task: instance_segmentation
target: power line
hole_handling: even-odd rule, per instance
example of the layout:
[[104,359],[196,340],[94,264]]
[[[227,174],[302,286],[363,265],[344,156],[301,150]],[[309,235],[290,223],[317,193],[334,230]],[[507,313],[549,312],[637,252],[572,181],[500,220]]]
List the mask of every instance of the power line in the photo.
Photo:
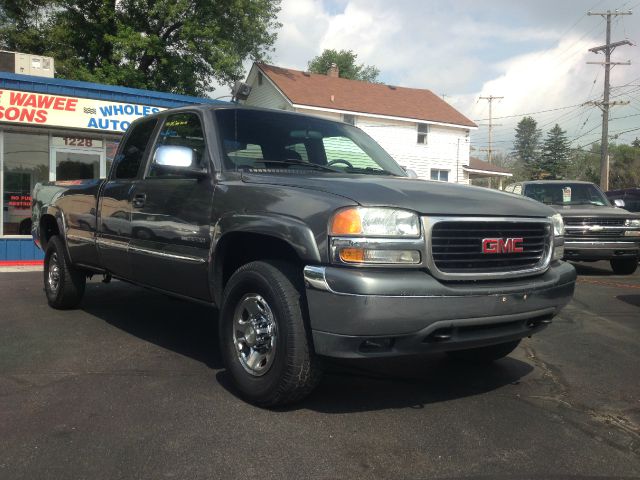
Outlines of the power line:
[[618,46],[629,45],[633,44],[627,40],[611,43],[611,18],[626,15],[631,15],[632,11],[623,12],[606,10],[608,12],[587,12],[588,16],[597,15],[606,18],[607,25],[606,30],[606,41],[605,45],[591,48],[589,51],[596,53],[604,52],[606,61],[602,63],[605,69],[603,102],[593,102],[603,110],[602,121],[600,185],[604,191],[608,191],[609,169],[608,146],[608,133],[609,111],[610,106],[621,103],[619,102],[610,102],[610,73],[611,65],[623,65],[631,63],[611,62],[611,54]]
[[489,128],[488,137],[489,143],[487,151],[488,152],[487,159],[489,163],[491,163],[492,157],[492,139],[493,127],[492,108],[492,104],[494,100],[500,100],[505,97],[498,97],[491,95],[487,96],[480,96],[478,99],[487,100],[489,108],[489,122],[488,126]]
[[[579,106],[581,106],[584,104],[576,104],[572,105],[543,110],[532,112],[527,112],[510,115],[497,117],[493,117],[493,119],[502,119],[519,117],[526,116],[562,110]],[[473,121],[485,121],[491,119],[485,118],[483,119],[478,119]]]

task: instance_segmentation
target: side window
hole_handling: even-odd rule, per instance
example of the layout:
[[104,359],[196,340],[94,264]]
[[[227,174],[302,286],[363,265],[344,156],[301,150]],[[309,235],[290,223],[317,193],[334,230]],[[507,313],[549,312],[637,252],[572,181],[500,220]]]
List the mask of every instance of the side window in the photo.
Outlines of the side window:
[[143,159],[145,150],[153,132],[157,124],[157,119],[152,119],[140,123],[134,126],[132,131],[129,134],[116,160],[116,169],[114,173],[114,178],[119,179],[132,179],[136,177]]
[[505,187],[504,191],[509,193],[513,193],[514,187],[514,185],[512,184]]
[[[161,129],[158,138],[156,149],[161,146],[176,146],[187,147],[193,150],[194,153],[192,167],[197,168],[206,168],[206,148],[203,129],[199,117],[194,113],[181,113],[168,116]],[[176,173],[154,168],[153,162],[149,173],[149,177],[176,176]]]
[[513,191],[514,194],[522,195],[522,186],[519,184],[514,186]]

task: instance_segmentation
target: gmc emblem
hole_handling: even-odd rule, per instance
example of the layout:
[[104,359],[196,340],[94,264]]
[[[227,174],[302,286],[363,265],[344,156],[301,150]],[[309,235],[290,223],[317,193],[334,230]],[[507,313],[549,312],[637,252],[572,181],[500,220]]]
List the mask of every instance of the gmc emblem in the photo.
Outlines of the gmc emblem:
[[505,239],[501,238],[486,238],[482,240],[482,253],[487,254],[514,253],[523,253],[523,238],[509,238]]

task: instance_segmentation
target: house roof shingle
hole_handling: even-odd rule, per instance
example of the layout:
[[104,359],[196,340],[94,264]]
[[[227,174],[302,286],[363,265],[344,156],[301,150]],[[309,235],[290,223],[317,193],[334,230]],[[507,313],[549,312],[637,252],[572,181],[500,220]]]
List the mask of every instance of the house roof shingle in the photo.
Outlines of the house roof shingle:
[[293,104],[354,112],[396,117],[471,127],[478,127],[475,123],[463,115],[439,97],[429,90],[399,87],[334,77],[278,67],[261,63],[256,65],[280,90]]

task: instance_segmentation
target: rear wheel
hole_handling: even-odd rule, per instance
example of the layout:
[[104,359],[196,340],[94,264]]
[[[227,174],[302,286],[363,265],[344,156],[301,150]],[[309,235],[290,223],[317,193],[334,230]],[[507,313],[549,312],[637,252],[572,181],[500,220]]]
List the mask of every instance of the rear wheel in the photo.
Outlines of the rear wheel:
[[234,385],[242,397],[252,403],[266,407],[288,404],[302,399],[314,389],[321,377],[321,366],[313,351],[308,326],[305,316],[303,288],[298,278],[301,274],[293,266],[283,262],[256,261],[243,266],[232,275],[225,289],[220,316],[220,337],[223,360]]
[[448,355],[457,360],[480,363],[490,363],[505,357],[509,355],[519,344],[520,340],[494,345],[470,349],[453,351],[446,352]]
[[76,307],[80,302],[84,294],[86,282],[86,277],[85,273],[71,266],[66,256],[64,246],[61,239],[57,236],[53,236],[49,241],[45,256],[44,265],[44,289],[50,306],[57,309],[70,309]]
[[620,275],[629,275],[633,274],[636,270],[638,266],[638,257],[633,257],[631,258],[625,258],[611,259],[610,261],[611,267],[614,273]]

